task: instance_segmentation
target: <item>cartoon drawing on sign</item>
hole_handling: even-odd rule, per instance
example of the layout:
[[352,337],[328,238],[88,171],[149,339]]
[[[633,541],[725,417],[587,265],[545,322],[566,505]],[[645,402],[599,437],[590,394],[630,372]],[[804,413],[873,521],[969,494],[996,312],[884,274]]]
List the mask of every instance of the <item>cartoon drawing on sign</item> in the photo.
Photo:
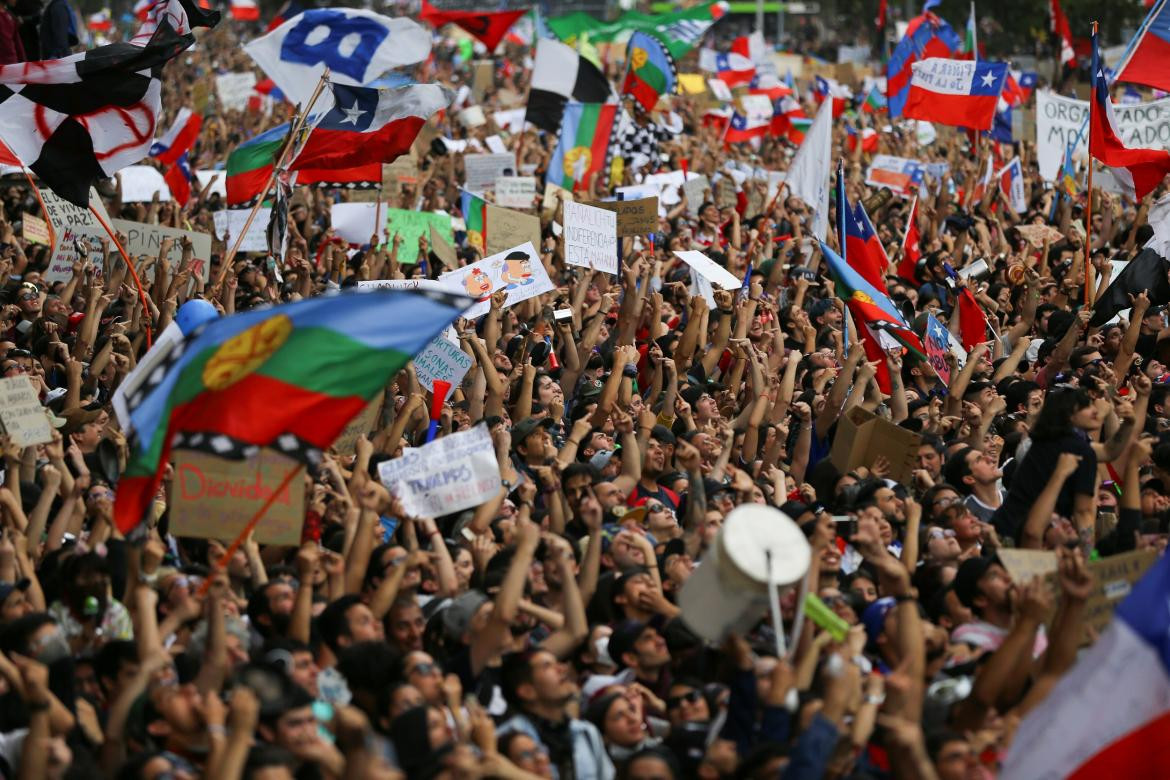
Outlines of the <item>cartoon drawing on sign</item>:
[[478,301],[486,300],[491,296],[493,286],[490,277],[479,268],[472,270],[465,281],[466,291]]
[[509,253],[502,262],[501,278],[506,284],[505,290],[511,290],[534,283],[532,271],[527,253],[523,251],[515,251]]

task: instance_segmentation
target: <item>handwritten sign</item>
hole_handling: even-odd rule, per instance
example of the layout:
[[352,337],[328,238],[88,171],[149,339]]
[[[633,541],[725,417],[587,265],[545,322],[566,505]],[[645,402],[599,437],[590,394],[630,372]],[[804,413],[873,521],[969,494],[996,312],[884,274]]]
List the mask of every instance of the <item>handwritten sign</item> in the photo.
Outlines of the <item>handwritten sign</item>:
[[[295,461],[269,450],[263,450],[248,460],[229,460],[199,452],[180,450],[175,452],[175,464],[170,496],[170,515],[171,533],[180,536],[223,540],[234,538],[273,493],[290,469],[296,468]],[[288,546],[299,544],[304,516],[304,480],[295,477],[277,497],[255,528],[254,537],[258,543]]]
[[674,253],[696,272],[716,287],[726,290],[738,290],[742,285],[742,280],[738,279],[727,270],[713,261],[701,252],[696,250],[674,251]]
[[427,290],[444,291],[449,288],[437,281],[425,279],[412,278],[410,279],[390,279],[363,281],[359,281],[356,286],[360,290],[384,289],[399,290]]
[[1118,555],[1110,556],[1088,563],[1087,567],[1093,577],[1094,587],[1086,603],[1083,616],[1081,644],[1089,644],[1094,631],[1098,635],[1103,632],[1112,619],[1116,607],[1130,592],[1132,588],[1155,562],[1157,555],[1153,550],[1141,550]]
[[591,202],[591,206],[615,212],[617,216],[617,234],[618,238],[637,235],[648,235],[658,231],[658,196],[653,196],[633,200],[605,201]]
[[498,493],[500,480],[497,460],[490,435],[485,424],[472,429],[440,438],[422,447],[405,449],[402,457],[379,464],[379,475],[382,482],[399,500],[405,513],[417,517],[435,517],[477,506]]
[[[247,219],[250,209],[227,209],[213,213],[214,226],[217,238],[233,246],[237,240]],[[239,248],[240,252],[267,252],[267,239],[265,232],[271,213],[271,207],[261,207],[251,224]]]
[[501,176],[496,179],[494,185],[497,205],[510,208],[518,208],[525,209],[532,208],[534,199],[536,195],[536,178],[531,176]]
[[212,240],[209,234],[118,219],[110,221],[115,230],[122,232],[127,238],[125,246],[127,253],[133,256],[142,256],[157,257],[163,238],[171,238],[173,242],[167,259],[171,269],[177,269],[182,259],[182,238],[188,238],[192,244],[193,258],[191,264],[192,274],[204,281],[208,281],[211,256]]
[[1014,583],[1021,585],[1036,577],[1045,577],[1057,571],[1058,565],[1056,554],[1048,550],[1002,548],[997,551],[997,556],[1004,568],[1011,576]]
[[455,268],[458,264],[457,256],[454,244],[450,241],[432,224],[429,228],[431,250],[446,268]]
[[0,418],[4,431],[16,445],[22,447],[49,442],[52,438],[52,429],[45,409],[40,403],[36,389],[26,374],[0,379]]
[[385,209],[385,228],[391,239],[395,234],[403,236],[398,253],[398,262],[402,264],[416,264],[418,260],[418,238],[425,236],[429,237],[432,226],[450,242],[454,243],[454,235],[450,216],[445,214],[398,209]]
[[37,216],[27,213],[22,216],[22,236],[27,242],[45,245],[51,245],[49,226],[47,221]]
[[577,203],[564,203],[565,260],[567,264],[604,271],[613,274],[618,274],[617,251],[617,212]]
[[[46,214],[53,227],[56,238],[56,245],[42,278],[47,282],[67,281],[72,278],[72,265],[78,258],[74,242],[82,242],[88,247],[90,260],[95,261],[97,269],[102,267],[101,242],[107,235],[90,211],[64,200],[49,190],[39,190]],[[108,222],[108,217],[102,204],[100,196],[91,188],[90,203]]]
[[444,401],[449,400],[461,383],[471,366],[472,358],[460,348],[457,343],[453,343],[441,332],[413,359],[419,383],[433,394],[435,380],[446,381],[450,385]]
[[686,177],[683,185],[687,200],[687,212],[692,218],[697,217],[700,210],[705,201],[706,192],[710,187],[710,183],[707,177],[701,174],[693,174]]
[[486,250],[488,254],[494,254],[527,242],[537,248],[541,244],[541,232],[540,219],[536,216],[515,211],[490,204],[486,205],[486,215],[488,230]]
[[344,456],[354,455],[358,438],[363,435],[369,434],[377,423],[383,400],[382,396],[378,396],[366,406],[362,412],[350,421],[332,445],[332,449],[338,454]]
[[244,111],[247,106],[248,99],[253,93],[257,80],[255,73],[249,71],[241,73],[228,73],[217,75],[215,79],[216,90],[220,107],[225,110]]
[[510,175],[515,172],[516,162],[515,157],[511,154],[487,153],[489,154],[468,154],[464,155],[465,177],[464,187],[473,192],[482,192],[493,187],[497,178]]
[[946,358],[950,351],[950,337],[946,327],[932,315],[928,314],[926,337],[924,344],[929,365],[933,368],[944,385],[950,385],[950,368]]
[[531,243],[527,242],[490,256],[476,263],[442,275],[438,278],[448,290],[473,297],[477,302],[463,315],[470,320],[486,314],[490,307],[490,297],[494,292],[502,290],[507,292],[504,306],[510,306],[556,289]]
[[542,212],[547,217],[555,214],[557,207],[557,194],[559,193],[562,200],[566,202],[575,200],[575,197],[571,191],[550,182],[546,182],[541,206]]

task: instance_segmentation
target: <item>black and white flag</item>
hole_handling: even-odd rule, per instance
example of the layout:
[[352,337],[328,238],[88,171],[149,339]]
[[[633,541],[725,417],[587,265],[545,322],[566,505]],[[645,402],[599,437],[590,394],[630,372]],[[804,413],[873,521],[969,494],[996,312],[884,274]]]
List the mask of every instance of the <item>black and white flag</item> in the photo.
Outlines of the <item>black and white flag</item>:
[[559,133],[565,106],[570,100],[585,103],[607,103],[613,100],[610,84],[600,70],[571,47],[554,40],[542,39],[538,41],[525,120],[550,133]]

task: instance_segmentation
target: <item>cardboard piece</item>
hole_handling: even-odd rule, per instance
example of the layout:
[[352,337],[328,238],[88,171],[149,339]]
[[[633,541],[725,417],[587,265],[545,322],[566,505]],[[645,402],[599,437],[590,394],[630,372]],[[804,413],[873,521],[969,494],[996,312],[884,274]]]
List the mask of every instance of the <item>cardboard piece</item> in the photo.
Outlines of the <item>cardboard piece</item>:
[[25,212],[22,217],[22,236],[27,242],[40,244],[48,246],[52,244],[48,223],[40,217]]
[[[235,537],[283,480],[289,470],[297,467],[296,461],[266,449],[247,460],[228,460],[200,452],[185,450],[175,450],[175,471],[170,492],[170,532],[179,536],[225,540]],[[254,538],[258,543],[291,546],[299,544],[304,516],[304,480],[295,476],[270,507],[255,528]]]
[[1152,550],[1139,550],[1090,562],[1086,565],[1093,577],[1094,587],[1086,604],[1083,615],[1081,645],[1089,644],[1094,631],[1099,636],[1111,621],[1116,607],[1130,592],[1132,588],[1156,561],[1158,555]]
[[546,182],[541,207],[542,213],[548,216],[555,214],[558,205],[556,195],[559,192],[563,201],[575,201],[575,197],[572,192],[551,182]]
[[453,269],[458,265],[458,261],[454,244],[445,237],[432,223],[429,227],[429,241],[431,250],[448,269]]
[[493,188],[498,177],[511,175],[515,174],[516,160],[514,155],[508,154],[488,153],[490,154],[468,154],[464,155],[465,176],[464,187],[469,191],[478,193]]
[[595,207],[616,212],[617,216],[617,234],[619,238],[637,235],[647,235],[658,231],[658,200],[656,196],[632,200],[610,201],[596,201],[588,204]]
[[182,258],[182,238],[187,238],[192,242],[193,256],[190,268],[193,276],[197,275],[204,282],[208,281],[212,247],[212,237],[206,233],[187,231],[169,227],[135,222],[129,220],[115,219],[110,221],[115,230],[122,232],[127,238],[125,248],[129,255],[157,257],[164,237],[173,238],[173,244],[167,259],[171,270],[178,268]]
[[1001,548],[997,550],[997,556],[1005,569],[1011,576],[1014,583],[1022,584],[1037,576],[1045,577],[1056,572],[1058,565],[1055,552],[1048,550]]
[[540,220],[537,216],[518,212],[490,204],[486,204],[487,242],[486,250],[488,254],[495,254],[510,249],[526,242],[531,243],[535,248],[541,245],[541,227]]
[[494,60],[477,60],[472,63],[472,75],[471,86],[472,94],[476,103],[481,103],[486,92],[494,85]]
[[422,236],[429,236],[432,227],[451,242],[455,241],[450,215],[432,212],[421,212],[409,210],[385,208],[385,229],[391,242],[394,234],[400,234],[403,239],[398,252],[398,262],[404,264],[415,264],[418,260],[418,239]]
[[0,378],[0,422],[6,435],[10,437],[13,443],[22,448],[36,444],[46,443],[52,440],[52,429],[46,410],[39,401],[38,392],[27,375],[19,374],[12,377]]
[[364,410],[351,420],[333,443],[332,448],[338,455],[347,456],[354,454],[358,438],[371,432],[377,424],[382,406],[383,398],[380,394],[366,406]]
[[497,205],[508,208],[532,209],[536,195],[536,178],[531,176],[502,176],[495,179],[494,186]]
[[837,432],[830,455],[831,462],[843,473],[861,466],[870,467],[879,456],[884,456],[891,466],[888,478],[908,485],[913,471],[916,467],[916,454],[922,438],[918,435],[895,425],[860,407],[854,407],[840,418]]
[[1032,224],[1016,226],[1018,231],[1034,248],[1042,248],[1046,237],[1054,243],[1062,239],[1063,235],[1060,231],[1055,228],[1048,225],[1039,225]]
[[689,216],[693,218],[697,217],[700,209],[705,201],[706,192],[710,187],[710,182],[704,174],[687,175],[684,184],[684,188],[687,198],[687,211]]
[[617,212],[578,203],[565,203],[564,208],[564,239],[565,260],[566,264],[617,274],[618,270],[617,253],[618,249],[617,226]]

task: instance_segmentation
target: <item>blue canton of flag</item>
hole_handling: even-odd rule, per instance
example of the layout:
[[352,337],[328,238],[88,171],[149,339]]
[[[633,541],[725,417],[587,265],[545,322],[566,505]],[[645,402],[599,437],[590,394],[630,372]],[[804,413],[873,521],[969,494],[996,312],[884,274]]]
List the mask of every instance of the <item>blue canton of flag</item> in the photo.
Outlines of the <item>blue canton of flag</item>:
[[334,84],[333,89],[336,103],[322,118],[317,127],[325,129],[346,130],[358,132],[366,131],[371,125],[376,115],[379,101],[379,93],[377,89],[372,89]]
[[945,348],[949,342],[949,333],[937,318],[932,316],[928,318],[928,339]]

